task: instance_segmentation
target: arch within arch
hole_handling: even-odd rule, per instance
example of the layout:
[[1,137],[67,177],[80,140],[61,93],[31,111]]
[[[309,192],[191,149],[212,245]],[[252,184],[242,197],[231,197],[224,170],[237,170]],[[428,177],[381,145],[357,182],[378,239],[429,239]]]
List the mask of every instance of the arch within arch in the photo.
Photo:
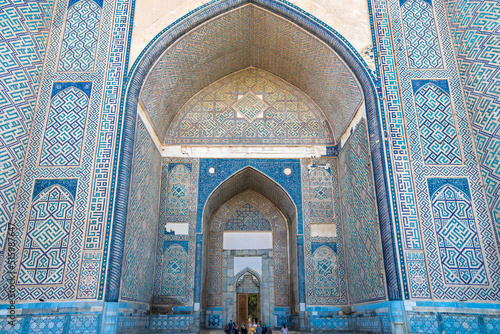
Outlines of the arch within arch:
[[313,282],[315,290],[319,292],[323,296],[336,296],[340,295],[340,288],[338,270],[338,256],[333,250],[333,249],[327,246],[322,246],[313,251],[313,263],[314,267],[313,276]]
[[[16,285],[20,286],[29,285],[45,285],[62,284],[64,279],[64,274],[66,266],[66,260],[68,256],[70,243],[70,235],[73,217],[74,205],[74,198],[70,191],[61,185],[57,184],[48,187],[41,192],[35,197],[31,206],[28,223],[28,227],[24,244],[20,266]],[[44,262],[46,266],[37,265]]]
[[483,253],[476,226],[472,204],[469,196],[456,187],[450,184],[445,184],[434,193],[431,198],[433,216],[436,232],[438,253],[441,259],[440,264],[442,270],[444,283],[447,285],[468,285],[487,286],[489,283]]
[[222,241],[226,223],[241,208],[246,204],[249,204],[265,216],[272,227],[273,241],[274,295],[275,306],[282,307],[290,307],[289,290],[289,280],[287,238],[288,231],[286,222],[283,215],[275,205],[265,197],[252,190],[247,190],[234,197],[225,203],[218,209],[209,222],[208,231],[208,251],[206,254],[206,265],[207,269],[206,282],[206,297],[207,307],[222,307],[222,271],[223,267],[222,254]]
[[[120,158],[116,196],[109,265],[108,269],[105,301],[118,301],[119,294],[124,241],[130,184],[137,108],[141,88],[148,73],[163,52],[180,37],[202,24],[230,10],[250,3],[265,9],[297,25],[320,40],[333,50],[349,68],[361,86],[364,97],[370,137],[371,156],[373,164],[381,229],[389,299],[401,299],[401,290],[397,268],[388,198],[387,180],[385,170],[383,139],[380,131],[379,106],[375,84],[368,70],[355,50],[347,44],[345,40],[333,30],[304,12],[281,1],[257,0],[223,0],[201,7],[190,15],[189,19],[179,21],[162,31],[142,53],[132,68],[127,84]],[[196,283],[201,284],[201,267],[196,276]],[[197,254],[201,255],[201,243],[197,248]]]

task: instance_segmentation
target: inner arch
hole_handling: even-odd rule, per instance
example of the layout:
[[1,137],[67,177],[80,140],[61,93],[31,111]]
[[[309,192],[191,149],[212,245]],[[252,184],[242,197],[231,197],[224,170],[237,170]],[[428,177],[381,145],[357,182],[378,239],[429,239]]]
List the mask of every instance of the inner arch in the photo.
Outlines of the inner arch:
[[251,145],[258,144],[291,145],[336,144],[330,126],[323,113],[313,100],[296,87],[264,70],[250,67],[225,77],[207,87],[190,99],[177,114],[169,126],[164,144],[238,144]]
[[[205,280],[203,303],[208,313],[214,313],[222,311],[222,322],[225,323],[236,316],[233,306],[236,298],[232,284],[238,281],[233,278],[238,273],[234,271],[233,263],[238,258],[256,257],[261,259],[260,276],[263,281],[261,294],[262,302],[261,316],[265,323],[270,323],[274,318],[274,307],[285,308],[290,311],[293,304],[294,296],[289,293],[294,290],[289,268],[291,263],[297,263],[293,260],[289,260],[290,253],[289,242],[289,230],[287,222],[282,212],[267,198],[261,194],[252,190],[246,190],[229,199],[218,208],[207,223],[205,233],[207,250],[204,254]],[[272,234],[272,245],[264,245],[254,238],[251,249],[240,247],[243,240],[260,231],[263,226],[267,233]],[[246,211],[245,206],[251,207],[254,214],[254,218],[244,222],[245,227],[242,231],[239,226],[228,226],[227,222],[241,218],[241,213]],[[226,247],[226,238],[240,238],[240,243]],[[267,223],[267,229],[258,221],[257,216]],[[267,185],[276,187],[278,185]]]
[[277,207],[278,207],[285,216],[289,224],[294,224],[295,230],[297,225],[297,212],[295,204],[285,190],[267,176],[252,167],[246,167],[223,182],[214,190],[206,202],[203,214],[203,230],[206,231],[207,223],[218,208],[230,199],[243,192],[248,190],[252,190],[262,195],[272,202]]
[[[223,219],[219,217],[222,213],[221,208],[234,207],[233,213],[239,206],[237,205],[239,198],[249,198],[254,201],[249,203],[254,206],[256,205],[255,199],[261,199],[260,202],[265,204],[262,213],[271,217],[275,217],[270,220],[276,221],[282,219],[286,230],[286,238],[288,241],[287,251],[290,264],[295,264],[289,266],[290,288],[291,293],[289,297],[288,306],[292,309],[298,309],[298,286],[297,249],[296,242],[289,242],[297,239],[297,210],[294,203],[286,191],[278,184],[262,173],[251,167],[246,167],[233,175],[219,185],[212,193],[206,202],[203,213],[203,254],[210,254],[209,247],[209,241],[214,222]],[[207,259],[204,255],[201,277],[208,277],[208,266]],[[205,287],[208,282],[201,281],[202,287],[200,290],[204,293],[201,297],[202,304],[207,301],[207,290]],[[228,213],[226,218],[231,217]]]

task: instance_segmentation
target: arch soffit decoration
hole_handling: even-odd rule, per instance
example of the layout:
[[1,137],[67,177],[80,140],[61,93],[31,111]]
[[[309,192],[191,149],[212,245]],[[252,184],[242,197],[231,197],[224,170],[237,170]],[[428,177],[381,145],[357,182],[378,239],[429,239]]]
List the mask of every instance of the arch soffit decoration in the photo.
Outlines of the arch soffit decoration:
[[[121,141],[120,166],[118,173],[115,207],[115,214],[112,226],[112,236],[110,257],[106,288],[106,301],[117,301],[119,295],[125,233],[134,145],[136,119],[140,93],[144,80],[156,61],[166,48],[186,33],[220,14],[249,3],[263,8],[292,22],[324,42],[347,64],[361,86],[364,95],[373,165],[382,234],[384,257],[388,283],[389,299],[398,300],[402,298],[395,253],[388,199],[389,199],[388,180],[385,171],[384,151],[379,111],[380,107],[377,90],[378,84],[359,54],[342,36],[322,22],[299,8],[281,0],[223,0],[208,3],[189,13],[159,33],[140,54],[126,78],[126,87],[123,111],[124,117]],[[205,212],[202,220],[205,221]]]
[[163,140],[171,122],[183,105],[199,91],[220,79],[228,75],[249,67],[256,67],[272,73],[298,88],[314,100],[323,112],[334,133],[334,137],[338,140],[363,101],[363,91],[355,75],[344,60],[334,49],[292,21],[274,13],[255,1],[239,1],[239,5],[209,19],[173,41],[157,54],[142,86],[140,100],[161,140]]

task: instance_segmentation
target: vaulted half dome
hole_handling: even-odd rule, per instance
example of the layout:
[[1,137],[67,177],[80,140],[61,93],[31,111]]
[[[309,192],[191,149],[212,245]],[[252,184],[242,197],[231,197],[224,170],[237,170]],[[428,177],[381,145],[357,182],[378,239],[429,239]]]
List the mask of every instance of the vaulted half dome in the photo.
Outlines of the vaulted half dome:
[[[297,25],[254,4],[248,4],[218,16],[200,25],[171,43],[156,61],[146,78],[141,91],[140,100],[158,136],[166,144],[182,143],[187,144],[239,144],[292,143],[303,144],[334,143],[338,140],[363,102],[362,89],[353,73],[333,49]],[[265,71],[252,70],[254,74],[262,73],[274,83],[286,81],[288,85],[282,84],[278,86],[293,93],[295,101],[303,101],[298,109],[305,109],[307,116],[300,116],[296,106],[281,115],[268,112],[275,121],[284,116],[289,118],[288,123],[282,120],[281,132],[288,127],[293,135],[280,136],[292,141],[265,141],[276,135],[271,129],[260,126],[261,113],[250,115],[264,108],[273,109],[280,108],[279,104],[271,106],[262,93],[258,93],[247,87],[245,94],[228,94],[233,100],[223,108],[230,107],[235,116],[234,123],[227,120],[209,127],[220,132],[199,132],[200,128],[210,123],[213,112],[207,112],[206,120],[199,119],[201,112],[193,112],[203,93],[193,98],[199,92],[220,79],[250,67],[254,67]],[[254,112],[240,111],[251,99],[256,103]],[[312,125],[298,129],[309,117]],[[239,117],[243,133],[239,134],[236,126]],[[219,107],[208,106],[208,111]],[[227,139],[220,143],[220,138]]]
[[170,125],[165,140],[165,144],[242,144],[246,145],[259,144],[299,144],[303,145],[318,144],[330,144],[334,142],[328,123],[319,107],[305,94],[297,88],[266,71],[254,68],[249,68],[230,75],[212,84],[197,94],[181,108]]

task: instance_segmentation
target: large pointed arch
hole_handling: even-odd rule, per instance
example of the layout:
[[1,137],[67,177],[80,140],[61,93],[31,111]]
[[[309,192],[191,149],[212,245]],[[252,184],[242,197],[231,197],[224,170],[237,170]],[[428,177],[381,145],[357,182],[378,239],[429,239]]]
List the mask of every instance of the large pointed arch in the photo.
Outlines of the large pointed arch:
[[134,64],[127,78],[125,95],[123,128],[121,135],[120,165],[118,175],[109,265],[108,270],[105,301],[118,301],[119,294],[124,241],[134,142],[135,127],[137,116],[137,107],[142,86],[150,70],[163,52],[178,39],[202,24],[233,9],[249,4],[262,8],[295,24],[320,40],[333,50],[348,67],[361,87],[367,116],[370,138],[371,156],[374,170],[379,218],[381,229],[389,299],[401,299],[401,289],[397,267],[388,197],[388,182],[385,170],[383,139],[381,132],[379,103],[376,84],[368,68],[360,56],[341,35],[317,19],[287,2],[279,0],[223,0],[208,3],[178,20],[157,35],[143,51]]
[[[208,236],[210,235],[210,221],[212,221],[220,208],[237,198],[239,195],[249,191],[255,192],[262,197],[278,210],[280,211],[286,221],[288,238],[288,255],[291,259],[288,263],[295,263],[295,266],[290,266],[290,273],[291,285],[296,288],[290,290],[295,291],[288,304],[292,305],[300,300],[299,291],[304,291],[299,286],[305,286],[304,276],[299,275],[299,268],[304,266],[298,262],[303,261],[303,258],[298,258],[297,246],[296,242],[291,241],[297,239],[298,218],[297,213],[297,208],[291,197],[284,188],[266,175],[254,168],[249,166],[238,171],[222,182],[218,186],[207,199],[205,203],[198,203],[204,207],[202,219],[203,254],[208,254],[209,248]],[[202,287],[205,283],[201,278],[207,276],[207,267],[204,257],[200,254],[201,258],[197,259],[196,264],[195,287],[194,298],[195,302],[201,302],[206,298],[201,294],[207,290]]]

